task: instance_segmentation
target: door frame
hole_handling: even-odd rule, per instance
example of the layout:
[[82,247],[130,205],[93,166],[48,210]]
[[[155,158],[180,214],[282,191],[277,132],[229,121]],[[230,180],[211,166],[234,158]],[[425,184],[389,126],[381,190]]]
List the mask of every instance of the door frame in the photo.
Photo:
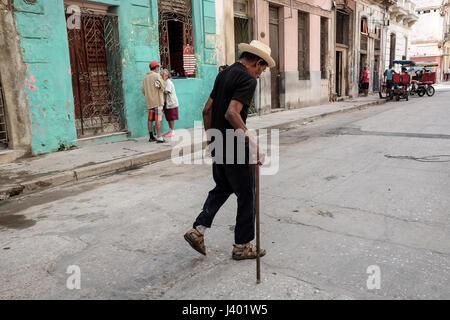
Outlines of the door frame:
[[[274,51],[274,47],[270,44],[272,51],[272,55],[275,59],[276,63],[275,67],[270,69],[271,75],[271,109],[281,109],[281,71],[279,62],[280,60],[280,53],[282,52],[280,44],[280,9],[281,7],[270,4],[269,7],[269,45],[273,39],[270,35],[270,30],[272,25],[276,25],[278,33],[277,39],[278,43],[277,47]],[[271,18],[271,12],[275,11],[276,9],[277,15],[277,19]],[[273,84],[276,80],[277,87],[278,88],[273,88]],[[276,79],[273,74],[274,70],[277,72]],[[274,92],[276,91],[277,97],[273,97]],[[274,108],[274,101],[277,101]],[[275,52],[277,52],[277,56],[273,54]],[[276,23],[272,22],[276,19]]]

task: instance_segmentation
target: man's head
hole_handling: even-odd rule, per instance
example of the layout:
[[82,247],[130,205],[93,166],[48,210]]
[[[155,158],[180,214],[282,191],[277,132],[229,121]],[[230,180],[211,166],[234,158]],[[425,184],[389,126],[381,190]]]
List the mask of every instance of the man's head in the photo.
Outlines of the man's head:
[[259,78],[264,71],[265,71],[268,66],[268,64],[265,60],[258,56],[254,54],[247,52],[243,52],[239,58],[240,61],[244,63],[247,68],[247,69],[255,78]]
[[150,70],[154,72],[157,72],[158,74],[160,66],[158,62],[156,61],[152,61],[149,66],[150,66]]
[[389,68],[390,69],[394,68],[393,67],[390,63]]
[[240,57],[240,62],[244,64],[249,72],[256,78],[260,77],[267,67],[272,68],[276,66],[275,60],[271,56],[271,51],[270,47],[263,43],[254,39],[250,44],[244,43],[239,44],[238,49],[242,53]]

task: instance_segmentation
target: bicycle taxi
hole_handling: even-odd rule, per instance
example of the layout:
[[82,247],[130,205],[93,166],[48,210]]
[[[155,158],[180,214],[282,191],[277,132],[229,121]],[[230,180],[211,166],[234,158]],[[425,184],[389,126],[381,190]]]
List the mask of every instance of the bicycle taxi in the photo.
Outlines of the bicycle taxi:
[[414,61],[408,60],[397,60],[393,61],[393,65],[401,65],[402,71],[401,73],[394,72],[392,77],[392,81],[387,81],[385,76],[381,84],[381,89],[379,93],[380,98],[392,100],[395,96],[396,101],[403,99],[409,100],[411,81],[411,77],[407,71],[407,68],[415,65]]
[[439,64],[432,62],[417,62],[407,71],[412,75],[410,94],[413,95],[417,93],[418,97],[423,97],[425,94],[431,98],[435,93],[435,89],[432,85],[436,83],[437,75],[435,69]]

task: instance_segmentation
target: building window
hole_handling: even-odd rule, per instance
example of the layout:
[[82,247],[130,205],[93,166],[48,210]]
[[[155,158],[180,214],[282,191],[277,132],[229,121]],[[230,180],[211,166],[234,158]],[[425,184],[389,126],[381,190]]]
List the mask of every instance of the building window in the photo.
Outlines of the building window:
[[321,78],[323,79],[327,79],[328,77],[327,69],[328,47],[328,19],[326,18],[321,17],[321,42],[320,46],[321,70]]
[[235,50],[235,55],[236,59],[239,58],[240,53],[237,46],[241,43],[249,43],[253,38],[253,21],[250,15],[249,4],[247,0],[244,1],[240,0],[238,1],[234,1],[234,28]]
[[341,11],[337,11],[336,18],[336,43],[341,45],[348,46],[349,46],[349,19],[350,19],[349,15],[345,12]]
[[310,45],[309,47],[310,38],[309,17],[309,13],[299,11],[298,18],[298,60],[299,80],[307,80],[310,78],[309,61],[309,53]]
[[363,53],[367,53],[368,49],[368,31],[367,18],[362,18],[361,21],[361,30],[360,45],[360,49]]
[[363,34],[368,35],[368,26],[367,17],[366,19],[365,17],[361,19],[361,33]]
[[390,39],[390,65],[393,65],[393,62],[396,58],[396,36],[395,34],[391,34]]
[[174,77],[195,77],[195,61],[192,13],[192,5],[191,0],[158,0],[159,18],[159,31],[161,63],[162,67],[169,70]]

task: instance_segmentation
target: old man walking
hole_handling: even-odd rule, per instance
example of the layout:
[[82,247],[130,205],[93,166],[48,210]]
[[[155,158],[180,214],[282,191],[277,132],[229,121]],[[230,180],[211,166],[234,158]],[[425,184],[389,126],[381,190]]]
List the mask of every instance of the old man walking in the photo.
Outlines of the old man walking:
[[[223,147],[214,149],[212,153],[213,159],[212,173],[216,185],[214,189],[210,191],[202,210],[191,228],[184,236],[187,242],[200,253],[206,255],[206,249],[204,241],[206,229],[211,227],[216,214],[232,193],[237,196],[237,211],[234,247],[232,251],[232,258],[236,260],[253,259],[257,257],[257,248],[251,242],[255,237],[255,181],[256,165],[261,165],[264,160],[264,152],[258,145],[256,139],[249,132],[246,126],[246,121],[250,104],[255,92],[257,80],[267,67],[275,67],[275,62],[271,55],[271,50],[267,45],[255,40],[248,44],[239,44],[239,50],[241,54],[239,61],[220,72],[216,79],[213,89],[203,111],[203,115],[205,130],[214,129],[221,134],[223,141]],[[256,150],[259,154],[259,163],[253,161],[249,150]],[[260,256],[265,256],[265,250],[260,249]],[[239,154],[238,150],[245,150],[245,155]],[[240,133],[242,134],[242,139],[234,137]],[[215,146],[217,141],[211,141]]]

